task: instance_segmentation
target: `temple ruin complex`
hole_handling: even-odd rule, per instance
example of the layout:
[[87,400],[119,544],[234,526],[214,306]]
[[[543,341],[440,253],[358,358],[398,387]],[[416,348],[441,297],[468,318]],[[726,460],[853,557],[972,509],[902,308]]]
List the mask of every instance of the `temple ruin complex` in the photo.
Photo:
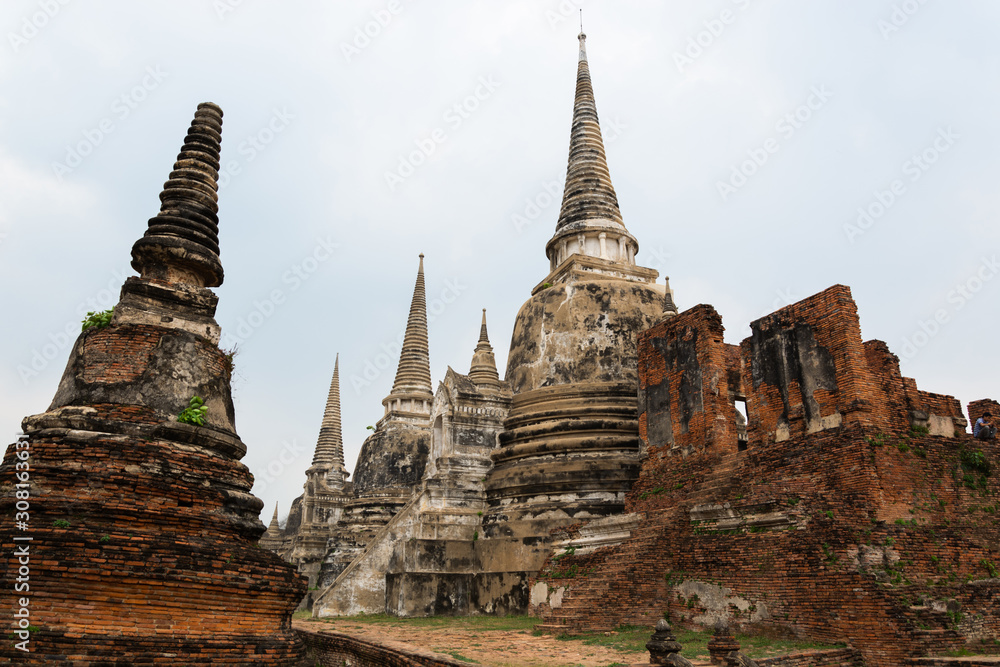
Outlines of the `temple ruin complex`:
[[[737,631],[848,644],[836,658],[875,667],[930,663],[919,660],[964,651],[1000,655],[1000,515],[997,442],[976,442],[967,432],[969,421],[1000,405],[987,397],[962,407],[956,398],[919,389],[884,342],[864,339],[851,290],[839,284],[751,322],[751,335],[737,345],[724,343],[723,317],[709,304],[678,310],[668,281],[637,263],[640,244],[625,226],[606,160],[584,37],[580,34],[566,183],[555,232],[543,248],[549,265],[516,316],[504,376],[499,375],[484,310],[466,374],[449,367],[436,389],[431,378],[424,259],[420,254],[396,377],[351,475],[345,467],[338,354],[310,468],[282,528],[277,506],[265,530],[237,429],[230,387],[232,358],[220,349],[214,292],[224,279],[218,244],[218,176],[222,113],[214,104],[200,104],[153,218],[131,252],[138,276],[127,279],[110,323],[81,333],[49,410],[24,419],[24,440],[9,447],[0,467],[0,510],[15,515],[18,450],[31,448],[32,509],[39,522],[31,548],[40,585],[31,593],[38,649],[25,664],[98,663],[111,655],[139,663],[313,665],[290,617],[297,606],[319,617],[374,613],[410,616],[531,613],[553,634],[612,630],[624,624],[659,628],[651,643],[664,657],[678,653],[672,627],[716,628],[719,656]],[[180,418],[198,397],[207,408],[202,424]],[[15,568],[7,568],[1,583],[11,590]],[[0,657],[24,659],[5,643]],[[3,528],[3,542],[13,544],[13,528]]]

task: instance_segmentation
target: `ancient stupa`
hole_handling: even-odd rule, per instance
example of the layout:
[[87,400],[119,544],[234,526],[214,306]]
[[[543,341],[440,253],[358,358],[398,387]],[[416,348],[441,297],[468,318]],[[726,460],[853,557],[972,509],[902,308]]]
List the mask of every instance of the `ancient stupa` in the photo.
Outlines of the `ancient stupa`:
[[623,512],[625,495],[640,469],[636,393],[637,373],[636,334],[662,318],[665,307],[664,287],[656,284],[657,271],[635,265],[638,242],[625,226],[607,165],[588,64],[584,34],[579,35],[578,69],[565,190],[555,232],[545,247],[550,270],[518,313],[512,337],[505,379],[515,394],[486,485],[489,508],[482,520],[486,537],[512,538],[516,541],[547,539],[551,528]]
[[[30,523],[15,536],[7,522],[0,533],[7,554],[14,537],[30,537],[30,607],[33,626],[31,652],[23,653],[4,643],[0,655],[22,664],[51,664],[71,660],[76,664],[192,663],[294,665],[303,658],[303,646],[291,628],[291,613],[306,590],[304,581],[288,564],[255,544],[265,529],[258,516],[263,504],[249,492],[254,478],[240,461],[247,449],[237,434],[230,385],[233,358],[218,348],[219,327],[214,318],[218,298],[209,288],[221,285],[224,275],[219,257],[217,187],[223,111],[213,103],[200,104],[161,196],[161,209],[132,249],[132,265],[141,276],[127,278],[109,324],[89,327],[77,339],[52,404],[45,413],[23,419],[30,464]],[[15,483],[16,446],[9,447],[0,470],[0,485],[9,491]],[[205,414],[185,423],[178,419],[196,397],[204,402]],[[14,517],[14,493],[0,493],[0,512]],[[12,591],[17,568],[6,568],[2,576],[4,590]]]
[[357,497],[354,512],[363,509],[374,521],[384,523],[410,500],[413,490],[423,477],[430,445],[430,414],[433,395],[430,369],[423,254],[419,254],[419,265],[396,375],[391,391],[383,400],[384,415],[377,423],[373,434],[367,438],[358,457],[354,473],[354,486]]

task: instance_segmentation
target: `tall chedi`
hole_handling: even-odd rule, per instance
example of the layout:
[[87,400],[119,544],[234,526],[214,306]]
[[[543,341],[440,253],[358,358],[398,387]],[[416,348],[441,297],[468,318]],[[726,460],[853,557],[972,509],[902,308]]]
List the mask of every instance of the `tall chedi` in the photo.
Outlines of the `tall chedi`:
[[384,414],[363,444],[355,466],[353,487],[354,497],[348,505],[341,520],[334,528],[318,578],[319,591],[313,602],[314,613],[321,615],[380,611],[384,610],[384,570],[369,576],[367,568],[352,562],[364,552],[376,536],[414,496],[424,475],[428,460],[431,438],[430,417],[432,400],[423,258],[421,254],[397,371],[391,391],[383,400]]
[[[191,664],[195,663],[293,665],[303,658],[303,648],[290,626],[292,612],[306,588],[304,580],[275,555],[256,546],[265,529],[258,517],[263,503],[250,494],[253,477],[240,461],[247,449],[237,434],[230,386],[232,358],[218,348],[219,327],[214,318],[218,298],[209,288],[222,284],[223,272],[219,257],[217,189],[222,119],[219,106],[201,103],[161,196],[161,209],[132,249],[132,265],[141,275],[127,279],[110,323],[87,328],[77,339],[53,401],[46,412],[24,419],[25,445],[10,446],[0,468],[0,513],[15,517],[14,482],[28,484],[30,509],[22,530],[12,536],[10,521],[0,531],[6,554],[21,536],[30,552],[30,624],[36,627],[26,654],[4,643],[0,654],[20,664]],[[196,395],[208,409],[202,417],[178,419]],[[3,588],[12,592],[18,567],[6,567],[1,576]],[[17,460],[26,459],[26,478],[15,478]]]
[[[605,156],[585,46],[585,34],[579,34],[579,57],[565,190],[555,232],[545,247],[550,269],[516,316],[505,380],[510,383],[514,397],[486,484],[489,507],[484,517],[484,535],[531,545],[548,538],[551,528],[623,512],[625,495],[639,469],[636,334],[661,319],[665,308],[665,288],[656,284],[657,271],[636,266],[637,239],[625,228]],[[543,552],[518,555],[526,569],[532,569]],[[514,554],[517,544],[497,544],[498,548]]]
[[487,507],[483,481],[492,466],[490,455],[494,449],[511,401],[511,390],[499,377],[488,335],[484,308],[479,335],[468,374],[464,375],[449,367],[435,394],[431,414],[433,427],[430,457],[418,497],[410,509],[415,516],[409,528],[396,523],[392,526],[395,542],[391,556],[384,566],[386,588],[382,608],[389,613],[400,616],[421,616],[445,614],[491,613],[500,614],[524,611],[519,602],[521,586],[520,576],[491,570],[500,558],[494,558],[488,563],[489,571],[483,571],[479,554],[481,518]]
[[429,450],[430,436],[430,413],[433,397],[430,369],[423,259],[421,255],[397,371],[391,392],[383,399],[384,415],[375,426],[375,431],[363,444],[355,469],[354,486],[359,502],[372,508],[377,504],[388,517],[409,500],[414,488],[423,476]]
[[[307,469],[303,495],[295,500],[286,531],[288,538],[282,552],[308,578],[310,590],[317,588],[319,574],[327,549],[327,543],[353,496],[352,484],[346,481],[350,474],[345,470],[342,435],[339,370],[339,354],[335,360],[335,365],[311,466]],[[305,600],[304,604],[307,608],[312,600]]]

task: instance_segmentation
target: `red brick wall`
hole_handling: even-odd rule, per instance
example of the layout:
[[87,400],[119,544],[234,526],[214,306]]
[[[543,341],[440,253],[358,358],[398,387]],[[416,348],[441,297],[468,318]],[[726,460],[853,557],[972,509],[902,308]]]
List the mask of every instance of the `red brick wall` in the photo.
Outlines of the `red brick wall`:
[[[639,336],[640,393],[647,398],[640,404],[640,435],[647,445],[658,446],[668,443],[673,447],[682,449],[710,447],[717,445],[725,450],[736,450],[735,409],[731,400],[740,387],[730,388],[735,360],[731,347],[722,342],[724,331],[721,318],[712,306],[698,305],[681,314],[662,321]],[[669,429],[660,429],[651,439],[648,426],[651,413],[653,419],[670,420]]]
[[[869,369],[856,308],[848,286],[836,285],[820,293],[779,310],[752,323],[752,336],[742,343],[744,383],[748,396],[750,442],[769,443],[780,437],[779,433],[786,427],[790,437],[806,433],[810,426],[808,418],[812,412],[813,421],[839,413],[844,424],[855,422],[889,424],[891,418],[883,394]],[[824,359],[833,369],[833,376],[825,369],[808,364]],[[808,404],[810,398],[816,402],[815,410]],[[802,386],[818,383],[820,387]],[[814,346],[807,352],[804,346]]]
[[[33,631],[28,654],[12,648],[12,641],[0,644],[0,656],[22,664],[50,664],[72,658],[80,664],[100,664],[104,657],[136,664],[186,664],[190,663],[292,665],[304,658],[304,646],[291,629],[291,614],[305,590],[305,581],[292,567],[255,543],[265,529],[258,518],[262,502],[250,494],[254,477],[232,452],[243,450],[234,433],[220,429],[174,425],[175,436],[164,435],[165,414],[146,405],[101,403],[65,408],[30,421],[28,447],[9,446],[0,466],[0,577],[5,613],[13,614],[15,580],[22,565],[31,571],[27,596]],[[165,336],[189,335],[142,325],[129,325],[84,333],[81,344],[89,349],[82,369],[86,383],[121,384],[159,373],[149,369],[154,350]],[[203,339],[190,340],[200,369],[228,393],[228,373],[224,369],[222,352]],[[18,510],[15,491],[19,473],[29,472],[27,525],[18,531],[13,522]],[[30,536],[28,565],[15,552],[15,537]],[[17,458],[20,451],[29,451],[27,462]]]
[[970,426],[974,426],[975,422],[987,411],[991,413],[994,425],[1000,424],[1000,403],[992,399],[982,399],[968,403],[969,423]]
[[[748,451],[700,445],[694,438],[681,450],[654,436],[657,416],[668,412],[649,399],[650,389],[670,378],[669,363],[654,342],[690,330],[722,331],[703,306],[660,324],[640,337],[640,406],[646,452],[640,476],[626,499],[626,509],[646,517],[627,542],[586,555],[568,555],[548,565],[536,580],[568,589],[560,609],[539,608],[549,621],[573,629],[609,630],[623,623],[652,625],[666,612],[674,623],[711,625],[718,613],[756,632],[802,636],[829,642],[849,641],[862,652],[868,665],[900,665],[912,656],[955,649],[983,639],[1000,638],[1000,581],[986,581],[991,565],[1000,566],[1000,489],[997,477],[969,467],[963,452],[979,446],[995,470],[1000,459],[997,443],[975,443],[971,438],[924,435],[910,429],[910,411],[919,408],[955,416],[955,399],[917,391],[915,384],[899,375],[897,358],[878,340],[862,345],[856,310],[847,287],[836,286],[754,323],[754,337],[742,343],[743,383],[751,419],[751,439]],[[800,381],[808,385],[816,368],[773,377],[793,379],[778,387],[755,363],[782,369],[774,355],[799,354],[799,349],[831,359],[836,387],[811,391],[823,417],[840,411],[843,424],[807,434]],[[694,599],[691,590],[726,590],[730,605]],[[789,416],[791,438],[778,442],[773,439],[780,416]],[[698,354],[698,368],[707,367],[713,356]]]

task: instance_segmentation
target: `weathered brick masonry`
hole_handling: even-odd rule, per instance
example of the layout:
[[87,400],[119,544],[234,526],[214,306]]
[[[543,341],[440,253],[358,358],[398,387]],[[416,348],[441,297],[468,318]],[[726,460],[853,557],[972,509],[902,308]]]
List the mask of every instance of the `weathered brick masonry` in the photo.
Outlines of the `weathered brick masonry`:
[[355,667],[464,667],[470,663],[455,660],[406,644],[391,642],[376,642],[328,630],[323,631],[307,628],[301,623],[297,623],[296,630],[306,645],[312,664],[328,667],[341,667],[346,664]]
[[[608,630],[622,623],[651,625],[664,613],[675,623],[707,626],[724,617],[741,629],[853,644],[869,665],[901,665],[911,658],[963,647],[988,652],[1000,636],[1000,579],[995,578],[1000,540],[996,476],[988,474],[1000,458],[996,443],[979,443],[963,432],[967,423],[955,398],[918,391],[914,382],[899,375],[898,361],[879,340],[862,344],[855,306],[846,287],[837,286],[752,323],[753,336],[742,343],[739,369],[722,338],[722,322],[710,306],[698,306],[652,327],[639,340],[640,430],[646,449],[641,474],[627,498],[627,510],[645,516],[629,541],[585,555],[560,554],[531,583],[544,583],[549,595],[534,609],[565,630]],[[749,447],[739,452],[731,404],[745,394],[749,416]]]
[[[291,615],[306,586],[290,566],[255,544],[265,529],[258,516],[263,503],[249,493],[254,478],[240,460],[247,451],[236,432],[230,386],[232,357],[218,348],[219,328],[214,319],[217,297],[208,288],[222,284],[222,268],[218,256],[216,188],[222,111],[212,103],[200,106],[161,197],[162,209],[133,248],[133,266],[142,276],[127,279],[108,327],[92,327],[78,337],[52,403],[46,412],[25,418],[22,424],[27,439],[9,447],[0,466],[0,536],[4,566],[0,575],[5,614],[27,609],[30,640],[17,649],[10,640],[0,645],[0,656],[20,664],[125,665],[299,665],[305,657],[303,644],[291,627]],[[178,416],[194,395],[204,399],[204,424],[180,423]]]

